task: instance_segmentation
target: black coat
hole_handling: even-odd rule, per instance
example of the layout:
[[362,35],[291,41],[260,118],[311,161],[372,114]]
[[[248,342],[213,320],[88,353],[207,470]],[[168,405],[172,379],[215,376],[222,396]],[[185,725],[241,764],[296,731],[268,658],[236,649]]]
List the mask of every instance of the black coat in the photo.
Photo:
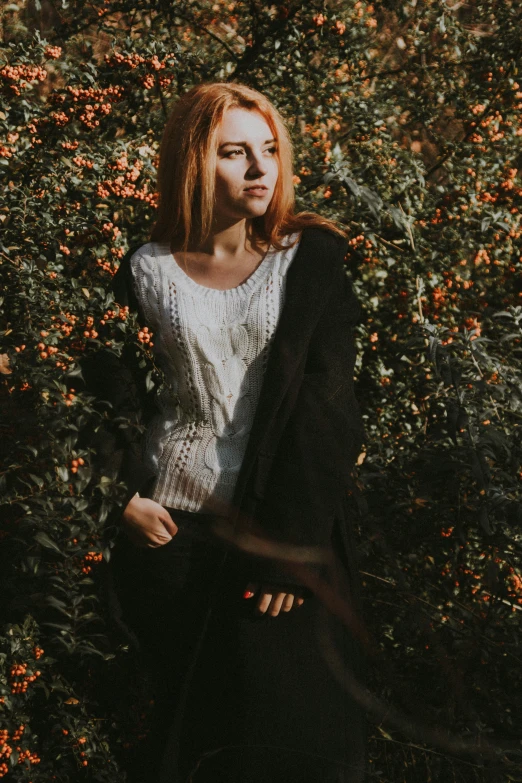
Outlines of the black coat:
[[[111,557],[107,596],[115,616],[137,634],[144,672],[150,673],[155,710],[149,746],[126,762],[134,783],[195,780],[237,783],[359,783],[363,780],[365,723],[362,709],[331,672],[332,651],[359,682],[364,668],[358,639],[360,627],[328,613],[328,591],[314,579],[320,564],[299,569],[290,560],[249,554],[236,550],[186,550],[183,535],[191,533],[194,517],[184,526],[178,513],[179,532],[168,544],[155,548],[132,546],[120,535]],[[326,230],[306,229],[288,272],[285,300],[271,348],[255,416],[229,513],[230,528],[242,543],[254,532],[257,546],[262,539],[296,545],[300,554],[337,553],[325,572],[349,611],[357,607],[357,570],[350,527],[351,472],[363,439],[361,416],[354,396],[353,374],[355,357],[353,328],[360,311],[343,265],[348,243]],[[113,404],[108,425],[98,431],[96,448],[100,471],[123,478],[129,491],[111,520],[117,524],[123,507],[136,491],[148,495],[155,477],[141,459],[143,428],[155,412],[154,394],[147,392],[146,375],[132,348],[120,358],[107,349],[82,362],[86,386],[99,398]],[[319,589],[298,608],[275,617],[255,616],[253,604],[241,597],[248,581]],[[141,324],[147,325],[133,292],[129,259],[137,247],[130,250],[114,278],[115,301],[137,311]],[[122,429],[120,415],[132,423]]]
[[[351,473],[364,436],[361,416],[354,394],[353,378],[355,355],[353,328],[361,311],[346,273],[344,260],[349,246],[344,239],[324,229],[306,228],[287,275],[285,299],[271,349],[250,436],[232,502],[230,521],[240,531],[250,530],[274,540],[309,548],[330,548],[335,526],[344,551],[339,554],[353,560],[346,498],[352,482]],[[153,397],[146,390],[144,372],[132,355],[119,357],[104,349],[83,362],[82,369],[89,391],[113,404],[113,416],[130,415],[136,427],[100,431],[97,442],[100,470],[112,469],[129,486],[125,504],[137,491],[143,494],[155,477],[141,460],[142,430],[155,411]],[[116,302],[137,312],[140,324],[147,325],[131,286],[130,257],[138,247],[130,248],[112,282]],[[302,583],[298,575],[289,573],[283,562],[265,557],[256,559],[252,578],[281,583]]]

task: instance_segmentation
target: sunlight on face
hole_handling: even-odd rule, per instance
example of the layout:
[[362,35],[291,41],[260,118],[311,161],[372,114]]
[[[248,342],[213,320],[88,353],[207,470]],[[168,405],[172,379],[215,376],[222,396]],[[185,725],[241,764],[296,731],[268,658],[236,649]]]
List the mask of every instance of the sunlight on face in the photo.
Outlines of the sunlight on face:
[[216,167],[216,202],[215,213],[217,217],[244,219],[264,215],[271,200],[278,177],[279,165],[277,155],[277,143],[267,122],[259,112],[234,107],[225,112],[218,134],[218,145]]

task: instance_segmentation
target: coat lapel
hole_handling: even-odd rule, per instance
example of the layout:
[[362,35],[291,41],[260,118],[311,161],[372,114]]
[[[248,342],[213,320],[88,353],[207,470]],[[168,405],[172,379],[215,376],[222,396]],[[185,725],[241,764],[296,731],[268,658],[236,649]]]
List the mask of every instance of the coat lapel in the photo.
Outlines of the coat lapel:
[[287,273],[285,298],[271,348],[254,418],[244,458],[237,482],[232,506],[237,512],[248,479],[259,450],[263,445],[267,436],[271,434],[272,424],[287,391],[305,353],[313,331],[324,307],[334,278],[334,265],[324,256],[330,254],[332,247],[325,239],[325,231],[310,228],[303,231],[299,247]]

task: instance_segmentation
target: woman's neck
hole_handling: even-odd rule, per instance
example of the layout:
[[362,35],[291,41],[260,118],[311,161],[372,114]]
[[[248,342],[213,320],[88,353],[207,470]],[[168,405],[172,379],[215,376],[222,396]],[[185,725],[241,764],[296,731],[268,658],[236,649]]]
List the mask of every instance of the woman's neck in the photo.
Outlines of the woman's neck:
[[[215,229],[200,247],[189,247],[187,254],[193,256],[207,256],[217,263],[233,263],[251,255],[256,256],[265,253],[268,248],[268,243],[256,237],[251,220],[244,220],[228,224],[222,224]],[[180,253],[180,248],[172,248],[173,253]]]

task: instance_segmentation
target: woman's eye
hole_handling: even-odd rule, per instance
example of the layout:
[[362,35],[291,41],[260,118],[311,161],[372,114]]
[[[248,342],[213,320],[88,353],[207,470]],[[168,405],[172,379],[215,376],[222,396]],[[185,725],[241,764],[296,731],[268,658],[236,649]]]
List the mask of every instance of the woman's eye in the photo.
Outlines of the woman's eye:
[[[244,150],[240,149],[236,150],[233,150],[225,154],[225,157],[229,158],[230,157],[237,155],[235,154],[240,154],[244,153]],[[266,148],[265,152],[269,152],[273,154],[277,153],[277,147]]]

